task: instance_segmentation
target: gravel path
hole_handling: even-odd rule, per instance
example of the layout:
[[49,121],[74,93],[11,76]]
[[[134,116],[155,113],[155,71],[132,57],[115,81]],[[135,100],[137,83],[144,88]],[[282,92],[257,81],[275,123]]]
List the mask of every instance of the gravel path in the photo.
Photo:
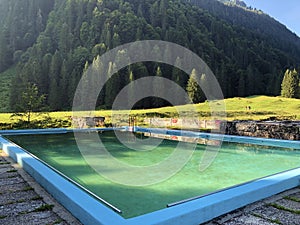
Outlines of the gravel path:
[[300,187],[287,191],[264,200],[257,202],[218,218],[204,225],[218,225],[222,224],[227,225],[273,225],[277,224],[284,225],[300,225]]
[[26,173],[16,164],[9,158],[3,155],[0,149],[0,225],[44,225],[48,224],[69,225],[80,225],[80,223],[66,210],[60,205]]

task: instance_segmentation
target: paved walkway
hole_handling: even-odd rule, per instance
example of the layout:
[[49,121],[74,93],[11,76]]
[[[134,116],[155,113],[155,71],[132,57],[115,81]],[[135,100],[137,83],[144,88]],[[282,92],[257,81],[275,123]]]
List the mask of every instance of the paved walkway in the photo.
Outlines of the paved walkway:
[[3,156],[0,149],[0,225],[43,225],[47,224],[70,225],[80,225],[80,223],[66,210],[60,205],[25,172],[9,158]]
[[277,224],[284,225],[300,225],[300,187],[293,189],[282,193],[261,201],[257,202],[218,218],[210,222],[205,224],[206,225],[264,225],[273,225]]
[[[0,225],[43,225],[48,224],[71,225],[80,225],[80,223],[66,210],[60,205],[23,170],[9,158],[2,155],[0,149]],[[271,225],[277,224],[286,225],[300,225],[300,187],[299,187],[250,205],[204,224],[207,225]]]

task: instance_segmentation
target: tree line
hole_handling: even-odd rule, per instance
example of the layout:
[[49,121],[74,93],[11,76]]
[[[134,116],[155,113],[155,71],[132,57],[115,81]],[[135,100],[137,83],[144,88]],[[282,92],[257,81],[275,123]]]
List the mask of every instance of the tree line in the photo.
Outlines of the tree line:
[[296,69],[287,69],[284,75],[284,77],[281,86],[281,95],[282,97],[291,98],[296,98],[300,99],[300,84],[299,75]]
[[[4,70],[17,63],[17,73],[13,81],[10,98],[10,104],[11,110],[18,110],[16,106],[22,102],[22,95],[28,84],[35,84],[38,88],[40,96],[45,96],[45,104],[49,110],[67,110],[71,108],[75,90],[82,75],[89,65],[94,63],[98,56],[113,48],[122,44],[139,40],[164,40],[176,43],[189,48],[201,57],[212,70],[219,81],[225,97],[246,96],[259,94],[272,95],[279,95],[281,91],[281,84],[283,77],[283,70],[292,67],[297,67],[300,60],[300,51],[296,42],[292,41],[289,35],[281,35],[290,31],[284,30],[279,25],[280,34],[289,48],[277,45],[278,35],[269,36],[240,24],[235,24],[209,11],[210,2],[201,1],[205,6],[196,6],[185,0],[175,0],[171,1],[163,0],[62,0],[8,1],[0,0],[1,5],[0,18],[6,18],[0,36],[0,69]],[[172,80],[185,89],[190,88],[189,74],[171,66],[154,62],[144,62],[131,65],[117,72],[108,82],[99,96],[97,103],[98,108],[110,108],[115,97],[120,90],[131,81],[146,76],[161,76]],[[151,98],[137,104],[137,108],[145,108],[162,106],[169,103],[157,99]],[[256,18],[256,23],[265,23],[265,16]],[[250,12],[238,12],[241,18]],[[219,10],[229,10],[228,6],[223,5]],[[19,20],[24,22],[24,28],[17,24]],[[278,22],[274,21],[273,27],[278,26]],[[199,101],[203,101],[204,97],[198,97]],[[179,64],[183,59],[177,59]],[[114,67],[113,62],[110,67]]]

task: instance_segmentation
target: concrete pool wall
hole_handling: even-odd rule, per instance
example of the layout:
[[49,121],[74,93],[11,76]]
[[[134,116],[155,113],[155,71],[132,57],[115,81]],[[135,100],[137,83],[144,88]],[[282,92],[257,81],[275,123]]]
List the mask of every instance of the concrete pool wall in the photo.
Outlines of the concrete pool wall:
[[[6,154],[7,154],[18,163],[59,202],[84,224],[103,225],[123,225],[158,224],[156,225],[197,224],[206,222],[216,217],[259,200],[263,199],[300,185],[300,168],[295,169],[260,179],[230,188],[207,195],[181,204],[129,219],[125,219],[115,212],[98,201],[81,189],[54,171],[36,158],[29,154],[20,147],[12,143],[0,136],[0,146]],[[8,131],[1,131],[2,134],[26,134],[71,132],[74,130],[62,129],[48,129],[44,130]],[[235,137],[237,141],[245,141],[248,139],[244,137],[225,136],[224,139],[233,140]],[[271,142],[272,140],[252,139],[247,141],[262,143],[261,141]],[[299,146],[299,142],[285,142],[286,146]],[[172,131],[167,131],[173,135],[177,132]],[[164,130],[157,130],[157,132],[167,132]],[[212,135],[211,137],[217,138],[217,136]],[[154,129],[148,131],[154,132]],[[188,134],[193,135],[193,133]]]

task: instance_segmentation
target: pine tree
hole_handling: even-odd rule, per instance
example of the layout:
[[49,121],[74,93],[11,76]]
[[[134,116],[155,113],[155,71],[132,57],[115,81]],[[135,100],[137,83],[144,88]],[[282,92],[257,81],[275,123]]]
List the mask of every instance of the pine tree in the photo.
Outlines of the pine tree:
[[187,84],[186,90],[189,97],[189,102],[198,103],[202,101],[203,101],[203,93],[198,83],[197,84],[197,80],[199,80],[199,76],[196,70],[197,69],[193,69],[191,73],[190,77]]
[[[134,99],[135,95],[135,91],[132,85],[134,84],[129,84],[135,80],[133,72],[130,69],[129,74],[129,80],[128,78],[129,82],[128,87],[129,88],[128,91],[128,102],[127,106],[130,106],[131,101]],[[128,107],[127,109],[129,109]]]
[[238,89],[238,96],[243,97],[247,96],[246,95],[246,79],[244,74],[240,74],[239,78]]
[[162,36],[164,37],[166,32],[167,22],[167,15],[168,1],[166,0],[161,0],[160,2],[159,13],[161,17],[161,22],[162,32]]
[[11,63],[12,55],[11,49],[9,47],[9,34],[7,30],[5,29],[1,32],[0,33],[0,72],[1,72],[8,68]]
[[120,37],[118,33],[114,33],[112,41],[112,46],[113,48],[118,46],[121,45]]
[[61,102],[60,95],[62,94],[59,87],[59,81],[60,77],[61,67],[62,60],[59,52],[58,51],[53,55],[50,67],[49,77],[50,81],[49,90],[48,102],[51,109],[53,110],[57,110],[61,109]]
[[108,74],[113,74],[107,82],[106,81],[105,88],[105,103],[106,107],[111,108],[112,105],[115,99],[115,98],[119,92],[120,88],[119,78],[119,74],[117,73],[112,73],[116,71],[116,67],[115,63],[111,62],[110,61],[108,68]]
[[291,70],[287,69],[285,73],[281,86],[281,96],[283,97],[290,98],[294,98],[298,97],[299,81],[299,76],[296,70]]
[[87,22],[83,22],[80,29],[80,38],[82,45],[83,46],[88,47],[89,43],[89,24]]
[[[164,89],[163,83],[158,81],[159,80],[155,80],[155,82],[153,82],[153,87],[154,93],[162,93],[159,95],[162,95],[163,94],[165,90]],[[153,100],[153,106],[156,107],[162,107],[164,103],[164,100],[158,97],[155,97]],[[162,72],[160,66],[158,66],[156,70],[156,76],[157,78],[161,78],[163,77]]]
[[[97,106],[103,106],[105,103],[105,85],[103,86],[101,90],[99,90],[100,84],[99,84],[100,82],[102,86],[105,82],[106,76],[106,75],[104,66],[99,55],[93,60],[92,67],[93,73],[94,73],[92,77],[93,78],[92,83],[93,81],[93,89],[98,90],[100,91],[99,95],[98,93]],[[96,79],[96,81],[93,80]]]
[[[68,86],[69,80],[68,73],[67,62],[68,61],[64,60],[61,69],[61,76],[60,85],[59,85],[61,89],[65,91],[68,90]],[[71,101],[69,101],[68,96],[66,93],[63,93],[61,97],[62,101],[62,109],[67,109],[68,106]]]
[[172,80],[176,82],[179,86],[184,87],[186,84],[186,75],[177,67],[180,67],[182,63],[181,64],[181,59],[178,57],[177,56],[175,63],[175,65],[172,70]]

